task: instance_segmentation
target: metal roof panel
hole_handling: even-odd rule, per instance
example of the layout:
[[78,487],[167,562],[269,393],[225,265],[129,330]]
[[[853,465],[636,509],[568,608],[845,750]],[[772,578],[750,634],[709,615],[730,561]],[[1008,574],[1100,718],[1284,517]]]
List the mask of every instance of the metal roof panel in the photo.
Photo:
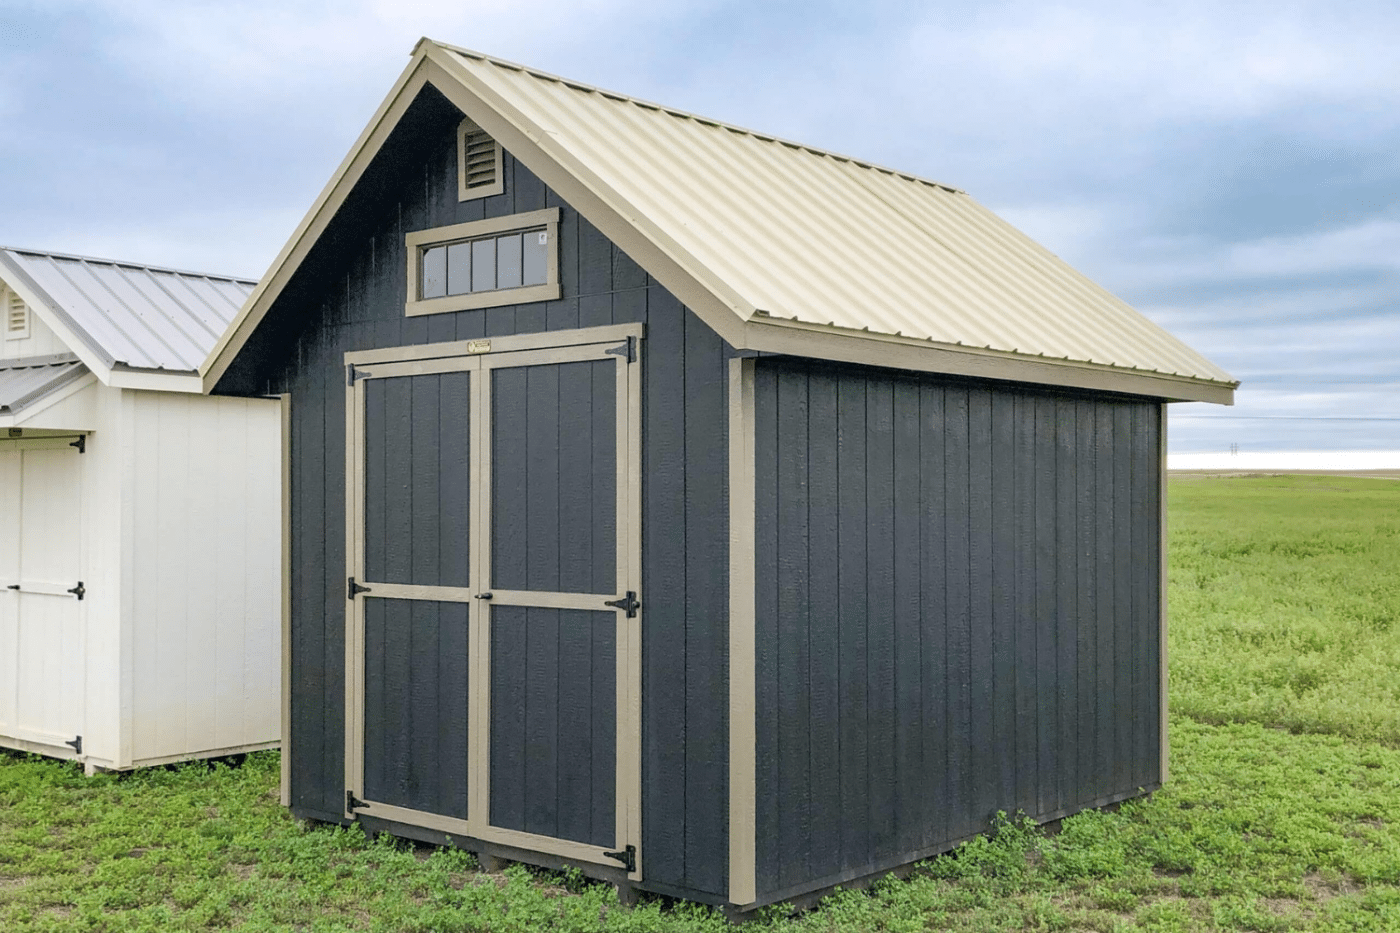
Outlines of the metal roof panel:
[[24,360],[0,360],[0,414],[13,414],[86,373],[87,369],[74,355],[57,356]]
[[0,247],[8,266],[19,270],[55,311],[63,314],[89,346],[109,363],[142,369],[196,372],[205,360],[255,285],[253,281],[95,258]]
[[468,51],[439,45],[514,112],[510,116],[531,139],[549,139],[568,161],[563,167],[601,183],[644,232],[675,244],[702,278],[727,287],[741,298],[740,316],[758,314],[844,329],[907,336],[951,346],[958,345],[1234,384],[1232,376],[1084,276],[958,189],[579,84]]

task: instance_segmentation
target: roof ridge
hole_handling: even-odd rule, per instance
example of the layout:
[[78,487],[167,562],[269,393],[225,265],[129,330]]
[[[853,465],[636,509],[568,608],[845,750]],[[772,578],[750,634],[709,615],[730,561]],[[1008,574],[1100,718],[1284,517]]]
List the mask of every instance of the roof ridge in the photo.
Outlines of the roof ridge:
[[155,265],[135,261],[111,259],[36,249],[0,245],[0,251],[24,255],[64,260],[103,264],[109,266],[130,268],[153,272],[230,282],[252,286],[257,285],[257,279],[225,274],[195,271]]
[[580,91],[595,93],[614,100],[665,113],[678,118],[690,120],[760,140],[806,151],[814,155],[852,164],[864,168],[956,194],[967,195],[966,191],[951,185],[877,163],[744,127],[631,95],[603,88],[473,50],[424,37],[420,42],[426,41],[437,47],[502,68],[522,72],[538,79],[555,82]]

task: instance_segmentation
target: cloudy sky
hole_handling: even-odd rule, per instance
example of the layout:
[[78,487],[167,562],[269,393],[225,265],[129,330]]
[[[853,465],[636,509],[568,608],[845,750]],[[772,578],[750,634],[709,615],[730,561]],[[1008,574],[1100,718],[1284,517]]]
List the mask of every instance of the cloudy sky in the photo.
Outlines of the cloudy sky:
[[260,276],[334,170],[424,35],[639,96],[900,168],[962,187],[1243,380],[1235,408],[1186,404],[1172,409],[1172,451],[1400,448],[1400,7],[1392,2],[1201,2],[939,3],[580,0],[422,2],[418,0],[155,2],[151,0],[0,0],[0,243]]

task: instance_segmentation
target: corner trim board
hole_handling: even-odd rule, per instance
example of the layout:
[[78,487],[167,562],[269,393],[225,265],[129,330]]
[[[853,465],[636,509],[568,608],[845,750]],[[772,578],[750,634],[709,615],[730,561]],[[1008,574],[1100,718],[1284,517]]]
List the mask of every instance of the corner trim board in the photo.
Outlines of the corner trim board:
[[737,906],[756,902],[756,761],[755,586],[755,516],[754,359],[734,358],[729,361],[729,507],[730,537],[729,576],[730,736],[729,783],[729,901]]
[[1160,407],[1159,440],[1159,560],[1160,564],[1159,595],[1159,702],[1160,724],[1159,728],[1160,750],[1160,784],[1165,785],[1169,779],[1168,651],[1168,571],[1167,450],[1168,405],[1164,402]]
[[280,394],[281,450],[281,589],[280,599],[281,621],[281,670],[280,735],[281,745],[279,791],[281,806],[288,807],[291,801],[291,699],[292,677],[291,665],[292,627],[291,609],[292,603],[291,574],[292,565],[291,536],[292,497],[291,492],[292,458],[291,444],[292,430],[290,393]]

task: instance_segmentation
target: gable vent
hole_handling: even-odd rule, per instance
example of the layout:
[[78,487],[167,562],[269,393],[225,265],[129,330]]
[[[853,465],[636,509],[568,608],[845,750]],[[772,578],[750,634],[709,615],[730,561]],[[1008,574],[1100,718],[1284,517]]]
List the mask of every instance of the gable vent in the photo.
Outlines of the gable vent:
[[5,329],[5,337],[12,339],[18,339],[28,336],[29,326],[29,309],[20,296],[10,289],[4,288],[4,307],[6,324]]
[[502,193],[501,152],[499,145],[489,134],[471,121],[464,119],[459,130],[459,201]]

